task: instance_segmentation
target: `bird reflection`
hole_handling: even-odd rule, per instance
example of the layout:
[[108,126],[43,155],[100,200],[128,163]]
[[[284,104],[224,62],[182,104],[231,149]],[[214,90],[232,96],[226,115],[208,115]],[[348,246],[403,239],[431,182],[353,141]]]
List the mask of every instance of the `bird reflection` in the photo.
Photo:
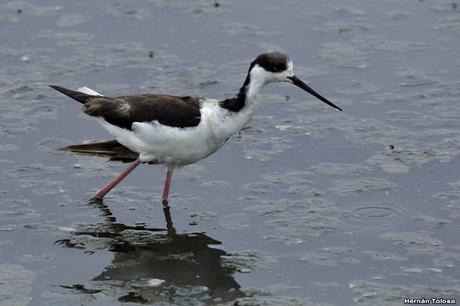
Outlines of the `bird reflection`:
[[[76,240],[83,235],[101,238],[109,239],[108,249],[115,254],[111,264],[91,280],[97,281],[86,286],[79,284],[60,286],[66,288],[70,288],[85,293],[92,293],[109,291],[118,294],[117,299],[122,302],[141,303],[148,303],[163,302],[180,304],[177,299],[186,298],[182,291],[197,288],[200,293],[196,298],[207,303],[231,301],[244,295],[233,276],[235,268],[223,265],[223,257],[229,255],[223,250],[210,247],[222,243],[202,233],[193,233],[177,234],[172,222],[169,207],[164,207],[164,215],[167,229],[149,228],[142,226],[130,226],[118,223],[108,207],[102,202],[95,203],[100,210],[106,221],[103,226],[97,225],[73,233]],[[84,242],[73,243],[71,239],[57,241],[64,246],[85,249]],[[110,287],[120,286],[120,282],[124,290],[111,290]]]

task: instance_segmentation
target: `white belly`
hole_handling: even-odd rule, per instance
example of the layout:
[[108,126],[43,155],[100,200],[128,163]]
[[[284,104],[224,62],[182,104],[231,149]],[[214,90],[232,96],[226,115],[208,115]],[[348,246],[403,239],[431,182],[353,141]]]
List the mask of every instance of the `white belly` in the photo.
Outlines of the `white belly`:
[[160,124],[156,121],[145,123],[135,122],[132,126],[132,130],[123,129],[108,123],[100,117],[99,120],[109,133],[115,137],[117,141],[131,150],[140,154],[139,157],[142,162],[151,162],[153,161],[180,166],[196,162],[210,155],[219,149],[229,137],[233,135],[242,129],[250,119],[252,112],[241,112],[229,115],[229,113],[218,106],[216,101],[212,100],[203,101],[201,112],[201,120],[198,126],[186,128],[180,128],[165,126]]

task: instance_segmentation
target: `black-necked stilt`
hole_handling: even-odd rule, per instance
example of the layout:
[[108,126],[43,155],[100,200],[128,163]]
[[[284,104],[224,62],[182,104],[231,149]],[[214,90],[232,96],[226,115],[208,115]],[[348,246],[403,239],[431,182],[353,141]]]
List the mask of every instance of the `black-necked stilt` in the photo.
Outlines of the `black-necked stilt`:
[[294,74],[292,62],[287,55],[279,52],[268,52],[260,55],[251,63],[247,76],[244,83],[236,97],[221,101],[212,99],[186,96],[179,96],[146,94],[130,96],[106,97],[91,89],[84,87],[74,91],[62,87],[50,85],[51,87],[83,104],[85,113],[96,118],[110,134],[114,136],[118,142],[133,151],[139,153],[139,157],[125,170],[106,185],[92,199],[101,201],[105,195],[141,163],[166,164],[167,172],[162,195],[163,204],[167,205],[171,180],[174,168],[194,163],[210,155],[216,151],[226,142],[228,138],[240,131],[249,121],[254,113],[257,102],[256,98],[262,87],[269,83],[276,82],[289,82],[301,88],[327,104],[339,110],[340,108],[316,92]]

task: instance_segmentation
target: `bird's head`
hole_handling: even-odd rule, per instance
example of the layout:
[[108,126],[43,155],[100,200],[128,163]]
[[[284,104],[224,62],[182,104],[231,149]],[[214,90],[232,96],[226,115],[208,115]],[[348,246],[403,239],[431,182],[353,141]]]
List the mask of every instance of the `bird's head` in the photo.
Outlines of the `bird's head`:
[[320,95],[294,74],[293,67],[293,63],[287,55],[283,53],[275,51],[272,51],[261,54],[251,63],[248,74],[248,80],[254,81],[263,85],[274,82],[288,82],[293,84],[306,91],[325,103],[341,111],[342,109]]

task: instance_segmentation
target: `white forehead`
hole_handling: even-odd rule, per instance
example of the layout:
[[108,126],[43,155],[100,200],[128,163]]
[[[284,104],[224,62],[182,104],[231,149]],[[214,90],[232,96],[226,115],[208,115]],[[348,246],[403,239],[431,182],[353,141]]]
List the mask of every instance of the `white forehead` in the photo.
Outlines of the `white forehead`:
[[289,60],[287,64],[287,69],[285,70],[289,73],[293,74],[293,70],[294,66],[292,60]]

